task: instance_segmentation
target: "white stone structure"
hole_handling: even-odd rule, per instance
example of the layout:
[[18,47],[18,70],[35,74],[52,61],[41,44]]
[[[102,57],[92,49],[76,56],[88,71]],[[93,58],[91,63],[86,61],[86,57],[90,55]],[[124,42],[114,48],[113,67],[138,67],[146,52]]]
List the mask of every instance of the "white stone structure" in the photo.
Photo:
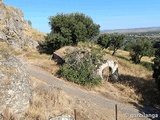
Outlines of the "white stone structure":
[[102,74],[104,69],[107,67],[109,67],[111,71],[110,71],[114,78],[114,79],[118,79],[118,63],[113,61],[114,60],[107,60],[106,63],[102,64],[97,71],[97,74],[103,79],[104,79]]

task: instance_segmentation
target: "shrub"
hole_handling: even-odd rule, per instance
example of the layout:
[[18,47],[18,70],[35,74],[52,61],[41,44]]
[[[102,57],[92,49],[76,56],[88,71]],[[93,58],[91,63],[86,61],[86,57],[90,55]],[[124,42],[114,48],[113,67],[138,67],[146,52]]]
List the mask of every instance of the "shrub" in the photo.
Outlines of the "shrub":
[[147,69],[147,70],[152,71],[153,69],[152,70],[153,63],[145,62],[143,62],[139,63]]
[[159,90],[160,90],[160,42],[156,42],[158,43],[155,43],[154,48],[156,48],[155,53],[155,57],[153,61],[154,61],[153,70],[154,71],[153,74],[153,78],[155,78],[155,80]]
[[101,84],[102,81],[100,77],[95,75],[95,73],[100,64],[100,61],[102,61],[102,59],[101,55],[97,54],[98,51],[95,52],[95,50],[91,50],[91,52],[90,52],[87,50],[78,50],[68,55],[65,60],[66,62],[66,63],[62,65],[60,69],[61,70],[60,74],[68,80],[78,84],[83,85],[95,86]]

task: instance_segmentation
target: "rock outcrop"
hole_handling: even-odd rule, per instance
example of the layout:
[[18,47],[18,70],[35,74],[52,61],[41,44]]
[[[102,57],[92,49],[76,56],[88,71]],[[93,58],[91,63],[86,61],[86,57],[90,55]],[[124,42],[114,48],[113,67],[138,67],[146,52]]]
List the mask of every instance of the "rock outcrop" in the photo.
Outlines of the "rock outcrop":
[[52,56],[51,59],[54,59],[58,64],[62,64],[66,61],[64,59],[67,54],[70,54],[74,52],[75,51],[79,50],[79,48],[77,47],[67,46],[65,46],[55,51]]
[[44,33],[40,33],[40,32],[34,29],[30,26],[30,22],[26,20],[24,20],[24,16],[21,10],[14,7],[8,6],[1,1],[0,2],[0,41],[5,41],[10,44],[13,48],[20,50],[32,48],[36,48],[37,44],[38,46],[38,41],[40,41],[44,39]]
[[31,94],[32,90],[32,87],[29,82],[29,78],[27,74],[26,73],[25,66],[24,68],[23,62],[22,62],[18,59],[12,55],[9,54],[5,52],[1,52],[0,54],[0,117],[2,117],[1,115],[3,115],[5,109],[9,109],[9,111],[13,114],[17,114],[22,112],[28,108],[29,106],[29,102],[32,96]]

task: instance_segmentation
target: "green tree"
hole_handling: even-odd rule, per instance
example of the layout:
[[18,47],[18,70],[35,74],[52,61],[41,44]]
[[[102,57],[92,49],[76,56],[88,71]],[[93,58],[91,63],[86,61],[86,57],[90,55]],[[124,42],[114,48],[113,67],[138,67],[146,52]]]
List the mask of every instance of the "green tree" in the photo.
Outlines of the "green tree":
[[70,14],[58,14],[55,16],[50,17],[49,20],[50,21],[49,24],[51,26],[51,30],[50,34],[48,34],[44,41],[41,45],[42,48],[46,48],[46,50],[45,51],[49,53],[51,52],[51,53],[55,50],[56,50],[61,47],[67,45],[78,45],[76,44],[80,41],[87,41],[92,39],[96,36],[99,35],[99,30],[100,26],[94,23],[92,19],[89,17],[81,13],[72,13]]
[[138,64],[140,63],[142,57],[144,56],[148,56],[149,57],[153,56],[154,52],[153,47],[153,45],[150,40],[149,40],[145,38],[141,38],[137,40],[134,44],[130,45],[131,49],[130,47],[130,51],[131,61],[132,59],[133,63]]
[[111,34],[110,37],[110,44],[113,49],[113,51],[112,55],[114,56],[117,50],[123,46],[124,42],[124,40],[125,36],[120,34],[114,33],[115,34]]
[[28,19],[28,23],[31,27],[32,26],[32,22],[29,20]]
[[101,45],[103,49],[104,48],[108,48],[110,44],[110,36],[107,34],[102,34],[98,37],[97,42],[97,44]]
[[156,42],[158,43],[155,43],[154,47],[156,48],[155,53],[155,57],[153,61],[154,62],[153,69],[153,78],[155,78],[155,80],[159,90],[160,90],[160,42]]

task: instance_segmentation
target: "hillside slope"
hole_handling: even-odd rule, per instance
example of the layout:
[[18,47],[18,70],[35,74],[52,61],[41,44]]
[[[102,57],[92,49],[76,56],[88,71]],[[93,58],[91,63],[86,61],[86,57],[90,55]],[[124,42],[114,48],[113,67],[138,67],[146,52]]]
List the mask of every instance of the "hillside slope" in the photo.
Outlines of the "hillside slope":
[[122,34],[129,33],[139,33],[152,32],[159,32],[160,34],[160,27],[150,27],[146,28],[140,28],[126,29],[122,29],[108,30],[103,30],[102,33],[115,33],[113,32],[120,33],[124,33]]
[[24,20],[24,16],[21,10],[14,7],[9,6],[5,4],[1,1],[0,2],[0,37],[0,41],[4,41],[11,45],[13,48],[21,50],[23,49],[34,48],[38,45],[38,42],[36,41],[40,41],[44,39],[44,36],[45,34],[38,31],[34,29],[30,26],[28,21]]

